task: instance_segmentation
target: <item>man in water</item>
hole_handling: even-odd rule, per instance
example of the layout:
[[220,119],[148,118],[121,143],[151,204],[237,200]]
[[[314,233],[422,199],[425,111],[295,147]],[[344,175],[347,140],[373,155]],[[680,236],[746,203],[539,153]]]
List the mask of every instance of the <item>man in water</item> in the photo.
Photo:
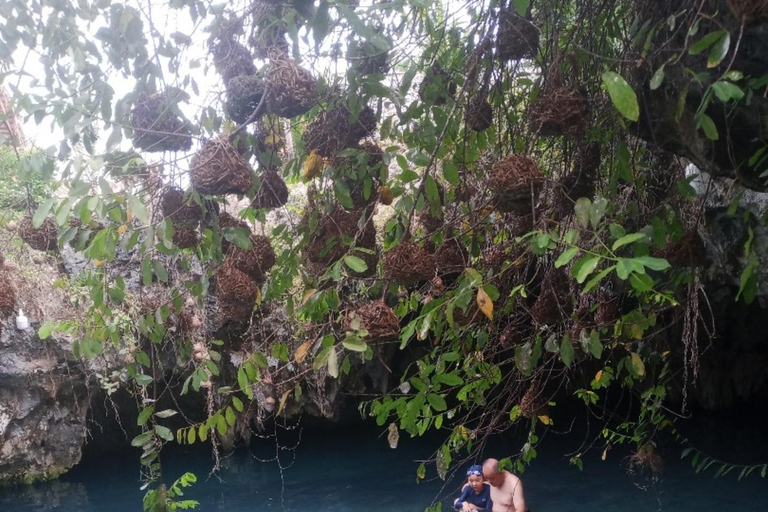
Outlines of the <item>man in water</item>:
[[493,503],[493,508],[492,512],[527,512],[524,496],[522,483],[518,477],[507,471],[500,471],[498,460],[490,458],[485,461],[482,468],[484,477],[491,486],[491,499]]

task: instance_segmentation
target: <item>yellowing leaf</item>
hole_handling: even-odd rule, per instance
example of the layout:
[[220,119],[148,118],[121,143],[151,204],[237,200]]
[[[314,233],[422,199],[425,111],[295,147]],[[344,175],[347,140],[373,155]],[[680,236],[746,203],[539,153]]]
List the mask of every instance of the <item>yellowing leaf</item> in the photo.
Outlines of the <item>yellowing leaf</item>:
[[126,210],[126,218],[127,222],[131,222],[133,218],[133,214],[130,208]]
[[93,261],[94,266],[99,267],[103,266],[105,260],[95,259]]
[[277,412],[276,412],[275,416],[279,416],[283,410],[288,398],[290,394],[290,393],[294,390],[290,389],[288,391],[284,392],[280,399],[280,400]]
[[303,170],[303,179],[310,180],[319,175],[325,167],[325,163],[323,158],[318,153],[313,151],[307,158],[304,163]]
[[476,301],[479,309],[489,320],[493,320],[493,303],[491,299],[482,287],[480,287],[477,294]]
[[309,349],[312,343],[311,341],[306,341],[297,348],[294,354],[294,358],[297,363],[300,364],[306,359]]
[[123,225],[119,226],[117,230],[118,234],[122,235],[123,234],[127,231],[128,225],[126,224],[121,224]]
[[600,382],[603,375],[603,370],[601,370],[597,372],[594,378],[595,381]]
[[634,372],[638,377],[643,377],[645,374],[645,366],[642,360],[638,354],[632,351],[631,356],[631,361]]
[[304,294],[302,300],[302,305],[306,303],[317,291],[317,289],[308,289]]
[[388,429],[388,433],[387,440],[388,438],[388,443],[391,449],[396,449],[398,445],[399,441],[399,430],[396,423],[390,423]]
[[605,461],[607,457],[607,453],[610,447],[611,446],[607,446],[602,453],[601,458],[602,461]]
[[272,135],[268,135],[265,139],[265,144],[267,147],[274,148],[282,141],[281,137],[279,135],[271,134]]
[[538,416],[538,418],[543,424],[549,426],[553,425],[553,420],[547,415],[542,415]]

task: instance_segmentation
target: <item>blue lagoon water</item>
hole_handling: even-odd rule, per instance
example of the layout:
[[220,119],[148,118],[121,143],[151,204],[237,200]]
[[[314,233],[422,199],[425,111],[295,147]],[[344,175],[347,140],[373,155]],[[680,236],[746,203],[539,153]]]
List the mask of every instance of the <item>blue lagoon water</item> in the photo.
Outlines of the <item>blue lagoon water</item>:
[[[185,471],[193,471],[199,481],[185,493],[185,498],[199,500],[201,512],[250,512],[267,510],[293,512],[420,512],[434,501],[442,501],[446,506],[458,491],[460,482],[455,479],[447,484],[439,479],[416,483],[416,460],[427,458],[437,445],[436,441],[403,439],[397,450],[391,450],[381,432],[364,429],[327,431],[304,434],[295,449],[277,450],[274,439],[261,440],[224,458],[218,475],[208,476],[212,466],[211,453],[204,448],[167,454],[165,468],[166,480],[175,479]],[[603,463],[597,453],[587,458],[583,472],[569,464],[563,447],[555,441],[546,444],[531,468],[523,476],[528,504],[532,512],[642,512],[663,511],[686,512],[768,512],[768,481],[757,476],[738,482],[733,474],[715,480],[710,476],[694,474],[689,462],[669,456],[659,479],[654,482],[627,474],[623,455],[610,453]],[[140,489],[138,454],[100,456],[92,454],[79,466],[57,481],[20,488],[0,489],[0,512],[140,512],[143,493]],[[278,453],[280,461],[264,462]]]

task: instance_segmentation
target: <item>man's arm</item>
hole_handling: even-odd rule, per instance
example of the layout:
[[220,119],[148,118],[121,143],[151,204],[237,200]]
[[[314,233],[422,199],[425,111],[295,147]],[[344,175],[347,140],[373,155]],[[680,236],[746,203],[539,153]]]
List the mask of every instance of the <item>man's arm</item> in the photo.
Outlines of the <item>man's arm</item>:
[[527,510],[524,495],[522,482],[519,478],[515,477],[516,481],[513,493],[513,506],[514,512],[526,512]]

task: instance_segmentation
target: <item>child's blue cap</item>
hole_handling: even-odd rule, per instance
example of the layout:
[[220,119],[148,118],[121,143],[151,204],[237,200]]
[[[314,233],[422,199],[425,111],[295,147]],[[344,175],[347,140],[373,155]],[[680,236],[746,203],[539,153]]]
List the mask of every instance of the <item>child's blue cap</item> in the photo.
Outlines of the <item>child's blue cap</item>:
[[468,468],[467,472],[467,476],[481,476],[483,475],[482,471],[482,467],[479,465],[473,465]]

